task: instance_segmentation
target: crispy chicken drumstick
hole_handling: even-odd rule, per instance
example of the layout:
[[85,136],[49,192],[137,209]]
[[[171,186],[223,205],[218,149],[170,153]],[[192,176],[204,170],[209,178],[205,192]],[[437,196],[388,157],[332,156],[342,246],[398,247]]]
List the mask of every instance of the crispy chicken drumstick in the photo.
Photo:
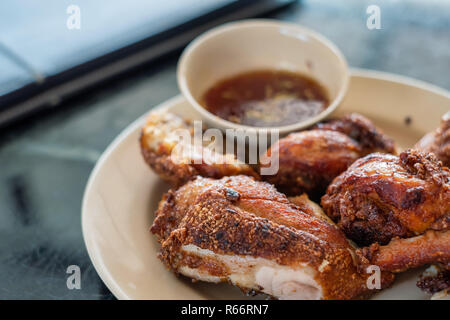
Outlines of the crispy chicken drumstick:
[[398,156],[374,153],[358,160],[346,171],[335,179],[329,187],[321,203],[326,214],[336,222],[349,238],[361,245],[371,245],[358,251],[363,264],[376,264],[383,270],[397,272],[435,262],[448,264],[450,260],[450,170],[442,165],[433,154],[427,154],[414,150],[407,150]]
[[[220,282],[227,281],[248,292],[260,292],[276,298],[285,299],[340,299],[363,298],[372,294],[374,290],[369,290],[366,285],[367,273],[358,273],[354,258],[354,249],[339,229],[324,218],[311,212],[316,207],[308,202],[307,198],[297,198],[293,201],[307,209],[304,211],[269,184],[257,181],[247,176],[233,176],[217,180],[199,177],[177,190],[170,190],[163,198],[159,205],[151,231],[156,235],[161,245],[160,257],[167,267],[176,272],[195,279],[211,282]],[[388,273],[384,275],[382,284],[387,285],[392,281],[392,274]]]

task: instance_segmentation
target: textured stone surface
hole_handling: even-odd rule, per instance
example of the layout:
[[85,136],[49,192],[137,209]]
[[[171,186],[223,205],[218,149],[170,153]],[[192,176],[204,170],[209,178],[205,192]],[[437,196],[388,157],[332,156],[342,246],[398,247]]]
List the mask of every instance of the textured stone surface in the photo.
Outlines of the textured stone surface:
[[[37,298],[102,299],[113,298],[97,275],[88,257],[81,235],[80,214],[82,194],[90,172],[101,153],[118,133],[150,108],[179,93],[176,83],[176,66],[177,56],[174,55],[110,85],[87,94],[43,116],[29,120],[2,133],[0,139],[0,299],[17,298],[33,299]],[[351,66],[381,70],[414,77],[450,89],[450,2],[432,0],[376,1],[348,0],[342,1],[310,0],[273,15],[272,17],[302,24],[322,33],[337,44],[346,56]],[[66,267],[72,264],[80,265],[82,275],[82,290],[68,290],[66,286]],[[372,3],[381,7],[381,30],[367,30],[366,25],[366,7]]]

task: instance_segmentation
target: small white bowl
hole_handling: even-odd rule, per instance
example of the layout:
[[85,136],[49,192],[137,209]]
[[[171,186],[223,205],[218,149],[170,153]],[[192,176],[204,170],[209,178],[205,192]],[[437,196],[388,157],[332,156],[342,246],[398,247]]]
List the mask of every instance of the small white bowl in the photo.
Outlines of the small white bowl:
[[[326,117],[336,109],[345,95],[348,87],[349,77],[348,67],[345,58],[336,46],[318,33],[294,24],[272,20],[254,19],[225,24],[215,28],[201,35],[191,42],[184,51],[178,63],[177,77],[180,90],[189,103],[197,110],[208,124],[216,128],[227,129],[265,130],[270,131],[276,129],[280,134],[284,134],[306,128]],[[247,71],[268,70],[284,70],[299,73],[310,77],[318,81],[327,91],[329,99],[329,106],[321,113],[304,121],[286,126],[274,127],[255,127],[238,124],[223,119],[206,110],[201,104],[201,99],[207,90],[221,80]]]

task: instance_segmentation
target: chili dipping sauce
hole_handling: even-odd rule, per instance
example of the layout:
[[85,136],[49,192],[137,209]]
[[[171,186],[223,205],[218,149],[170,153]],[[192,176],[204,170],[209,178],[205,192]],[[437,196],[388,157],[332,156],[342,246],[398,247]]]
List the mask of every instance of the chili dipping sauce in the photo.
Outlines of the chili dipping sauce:
[[204,94],[202,102],[205,109],[226,120],[236,123],[250,126],[265,127],[285,126],[303,121],[320,113],[328,106],[329,100],[325,89],[316,81],[301,74],[285,71],[260,70],[245,73],[220,81],[213,86]]

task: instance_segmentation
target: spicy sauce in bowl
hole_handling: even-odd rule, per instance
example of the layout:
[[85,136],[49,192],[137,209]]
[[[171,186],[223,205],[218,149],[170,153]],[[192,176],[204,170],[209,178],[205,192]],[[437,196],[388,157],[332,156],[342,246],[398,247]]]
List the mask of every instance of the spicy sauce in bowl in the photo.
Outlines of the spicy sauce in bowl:
[[329,101],[326,91],[323,86],[313,79],[298,73],[274,70],[260,70],[243,73],[227,79],[220,81],[210,88],[203,96],[202,103],[207,110],[223,119],[239,124],[258,127],[273,127],[289,125],[300,122],[317,115],[327,108]]

